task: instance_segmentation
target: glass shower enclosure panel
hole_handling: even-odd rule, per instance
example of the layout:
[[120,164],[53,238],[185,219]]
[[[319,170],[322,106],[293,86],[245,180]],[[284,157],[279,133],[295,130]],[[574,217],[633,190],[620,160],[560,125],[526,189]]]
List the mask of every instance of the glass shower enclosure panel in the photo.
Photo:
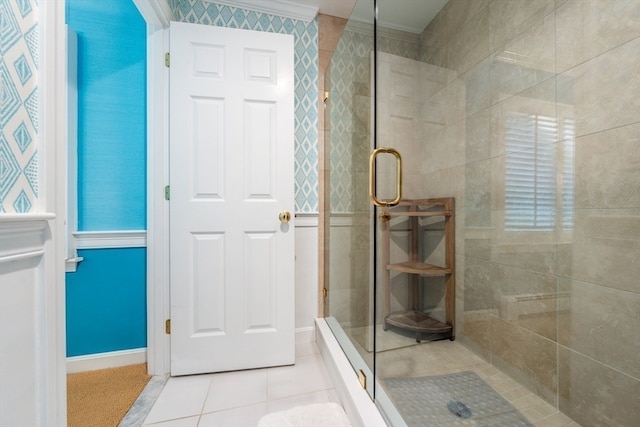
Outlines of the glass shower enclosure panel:
[[374,92],[372,69],[372,59],[374,50],[373,1],[358,1],[353,15],[349,20],[334,52],[330,65],[325,74],[325,151],[326,173],[325,177],[328,195],[325,199],[325,244],[328,249],[325,259],[325,285],[328,290],[324,305],[326,321],[349,359],[363,386],[373,399],[374,357],[374,346],[373,325],[374,313],[373,222],[373,208],[369,200],[368,158],[373,146],[374,134],[373,110]]
[[[420,425],[421,411],[435,412],[425,406],[430,399],[425,393],[429,386],[425,374],[441,374],[446,363],[441,358],[443,353],[450,350],[455,336],[455,196],[441,181],[431,179],[431,170],[443,167],[442,158],[448,155],[444,146],[440,146],[440,152],[424,149],[428,139],[425,135],[436,133],[450,117],[459,114],[459,106],[445,89],[456,79],[455,71],[423,61],[422,34],[427,17],[421,17],[417,28],[411,29],[412,22],[400,20],[395,11],[399,4],[388,0],[376,0],[376,144],[379,150],[395,150],[401,158],[401,185],[399,191],[392,157],[382,158],[376,176],[376,189],[387,202],[376,208],[376,313],[375,318],[376,404],[393,426]],[[447,1],[431,1],[431,10],[436,14]],[[399,203],[388,202],[398,194],[402,195]],[[412,404],[417,398],[421,402],[418,406]],[[444,425],[435,419],[433,425]]]

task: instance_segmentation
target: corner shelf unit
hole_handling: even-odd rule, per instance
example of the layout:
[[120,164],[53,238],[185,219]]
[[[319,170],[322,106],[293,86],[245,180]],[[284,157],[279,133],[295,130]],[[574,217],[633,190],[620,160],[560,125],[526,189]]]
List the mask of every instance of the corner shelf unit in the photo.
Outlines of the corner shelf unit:
[[[455,331],[454,327],[455,313],[455,198],[433,198],[429,199],[401,200],[397,206],[384,209],[380,215],[382,227],[382,261],[386,271],[383,277],[383,302],[384,330],[390,325],[415,332],[417,343],[421,342],[421,333],[441,334],[443,338],[455,339]],[[421,239],[419,221],[421,217],[444,217],[444,266],[425,263],[419,259]],[[421,310],[421,288],[420,281],[420,277],[438,276],[445,278],[445,321],[436,320]],[[397,263],[391,263],[390,258],[391,221],[392,217],[407,217],[409,224],[409,235],[408,260]],[[409,274],[409,295],[408,310],[391,314],[391,271]],[[427,279],[423,286],[429,286]]]

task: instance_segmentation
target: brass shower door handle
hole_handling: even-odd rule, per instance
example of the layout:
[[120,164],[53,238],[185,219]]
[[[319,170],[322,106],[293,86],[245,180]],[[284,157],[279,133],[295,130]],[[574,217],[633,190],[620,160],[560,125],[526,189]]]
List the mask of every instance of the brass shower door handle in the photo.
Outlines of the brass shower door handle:
[[[381,147],[374,150],[370,156],[369,163],[369,196],[371,201],[375,206],[384,207],[394,206],[398,204],[402,197],[402,158],[399,152],[393,148]],[[376,183],[375,174],[376,168],[375,164],[376,157],[380,154],[392,154],[396,159],[396,198],[389,200],[379,200],[376,196]]]

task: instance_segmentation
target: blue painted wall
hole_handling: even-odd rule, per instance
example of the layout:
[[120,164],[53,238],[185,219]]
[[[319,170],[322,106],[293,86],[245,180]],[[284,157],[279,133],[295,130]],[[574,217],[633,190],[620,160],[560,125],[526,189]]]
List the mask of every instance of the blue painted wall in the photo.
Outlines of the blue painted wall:
[[[78,229],[82,231],[146,230],[146,24],[131,0],[67,0],[66,21],[78,36]],[[67,308],[67,356],[75,356],[146,347],[146,248],[80,250],[78,255],[85,259],[78,266],[77,272],[66,274]]]
[[146,219],[146,24],[131,0],[67,0],[67,23],[78,35],[78,230],[103,230],[146,229]]
[[146,248],[129,248],[127,249],[102,249],[80,250],[78,255],[84,258],[76,273],[67,273],[66,296],[67,324],[67,356],[74,356],[146,347]]

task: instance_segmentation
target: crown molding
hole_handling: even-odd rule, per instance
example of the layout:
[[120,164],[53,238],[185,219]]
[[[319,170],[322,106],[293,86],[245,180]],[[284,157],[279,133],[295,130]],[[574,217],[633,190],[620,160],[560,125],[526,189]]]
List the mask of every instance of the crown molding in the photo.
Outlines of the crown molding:
[[147,24],[163,28],[167,28],[170,26],[170,22],[174,19],[173,13],[166,0],[133,0],[133,2],[138,9],[143,18]]
[[264,13],[310,22],[315,18],[318,12],[318,8],[313,6],[304,5],[291,2],[284,0],[204,0],[204,2],[211,3],[215,3],[254,11]]

